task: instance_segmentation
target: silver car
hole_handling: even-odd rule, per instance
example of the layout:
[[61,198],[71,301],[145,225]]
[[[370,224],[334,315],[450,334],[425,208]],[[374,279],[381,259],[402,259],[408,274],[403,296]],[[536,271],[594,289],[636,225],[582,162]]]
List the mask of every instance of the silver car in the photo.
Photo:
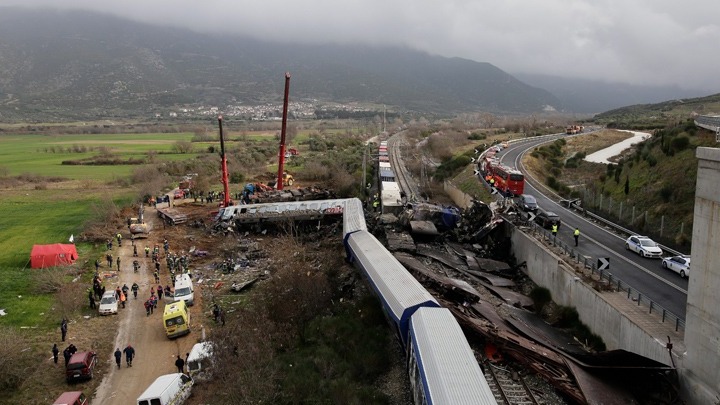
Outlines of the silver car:
[[98,309],[100,315],[110,315],[118,313],[118,301],[115,295],[115,291],[106,291],[103,295],[99,304]]
[[691,258],[686,256],[673,256],[669,257],[663,258],[662,263],[662,268],[669,269],[679,274],[682,278],[689,277]]

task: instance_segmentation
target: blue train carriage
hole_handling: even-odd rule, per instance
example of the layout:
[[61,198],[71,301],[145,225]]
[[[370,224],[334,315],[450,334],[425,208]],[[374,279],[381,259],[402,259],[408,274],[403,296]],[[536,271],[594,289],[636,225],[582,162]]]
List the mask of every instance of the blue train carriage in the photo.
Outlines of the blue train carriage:
[[359,231],[349,235],[347,239],[347,249],[350,254],[350,260],[361,270],[380,300],[403,345],[406,346],[410,317],[420,307],[440,307],[435,299],[400,263],[375,237],[366,231]]
[[415,404],[440,405],[472,405],[498,404],[459,325],[450,311],[445,308],[419,308],[411,318],[407,348],[408,370]]
[[389,162],[379,162],[379,182],[395,182],[395,174]]

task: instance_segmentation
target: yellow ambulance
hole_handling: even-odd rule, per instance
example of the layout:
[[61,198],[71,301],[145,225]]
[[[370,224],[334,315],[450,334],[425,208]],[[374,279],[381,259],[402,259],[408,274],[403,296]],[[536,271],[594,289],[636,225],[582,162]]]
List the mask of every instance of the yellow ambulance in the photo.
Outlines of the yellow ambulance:
[[165,306],[163,317],[163,321],[166,333],[169,339],[190,333],[190,319],[187,306],[185,301],[181,300]]

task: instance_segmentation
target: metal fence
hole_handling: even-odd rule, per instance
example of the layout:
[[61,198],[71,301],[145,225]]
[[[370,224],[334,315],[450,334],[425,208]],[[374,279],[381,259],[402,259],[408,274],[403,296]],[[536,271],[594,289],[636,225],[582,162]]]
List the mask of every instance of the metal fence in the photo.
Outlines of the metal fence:
[[555,237],[547,230],[532,222],[527,224],[529,226],[534,237],[539,237],[550,245],[561,249],[564,254],[570,257],[570,261],[580,264],[589,272],[590,277],[595,278],[597,282],[601,284],[603,290],[621,292],[626,293],[628,299],[636,302],[638,306],[644,305],[647,306],[649,314],[657,313],[661,315],[661,323],[670,322],[674,325],[675,332],[685,328],[685,321],[653,300],[636,288],[623,281],[606,270],[600,270],[597,265],[597,258],[590,257],[581,255],[574,247]]
[[646,210],[637,209],[636,206],[622,201],[617,201],[610,197],[585,189],[582,205],[585,209],[592,210],[604,219],[620,224],[633,234],[641,234],[646,235],[663,244],[671,246],[677,249],[687,248],[692,238],[691,224],[687,224],[678,218],[661,215],[657,216]]

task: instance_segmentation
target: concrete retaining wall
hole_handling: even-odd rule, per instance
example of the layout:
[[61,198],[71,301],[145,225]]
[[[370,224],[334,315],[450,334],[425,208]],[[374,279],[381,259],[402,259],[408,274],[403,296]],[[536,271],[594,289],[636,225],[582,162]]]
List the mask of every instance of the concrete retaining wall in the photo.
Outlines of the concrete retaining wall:
[[564,262],[562,258],[547,250],[534,239],[514,226],[510,232],[511,236],[513,253],[519,263],[526,262],[529,276],[536,284],[550,290],[554,302],[560,305],[573,307],[577,310],[580,320],[604,341],[608,350],[622,349],[642,355],[667,365],[672,364],[664,342],[656,339],[644,330],[604,298],[605,294],[619,294],[610,292],[600,293],[581,280],[571,267]]
[[443,186],[444,190],[450,197],[457,206],[462,209],[470,207],[472,204],[473,198],[456,187],[452,183],[445,181]]

